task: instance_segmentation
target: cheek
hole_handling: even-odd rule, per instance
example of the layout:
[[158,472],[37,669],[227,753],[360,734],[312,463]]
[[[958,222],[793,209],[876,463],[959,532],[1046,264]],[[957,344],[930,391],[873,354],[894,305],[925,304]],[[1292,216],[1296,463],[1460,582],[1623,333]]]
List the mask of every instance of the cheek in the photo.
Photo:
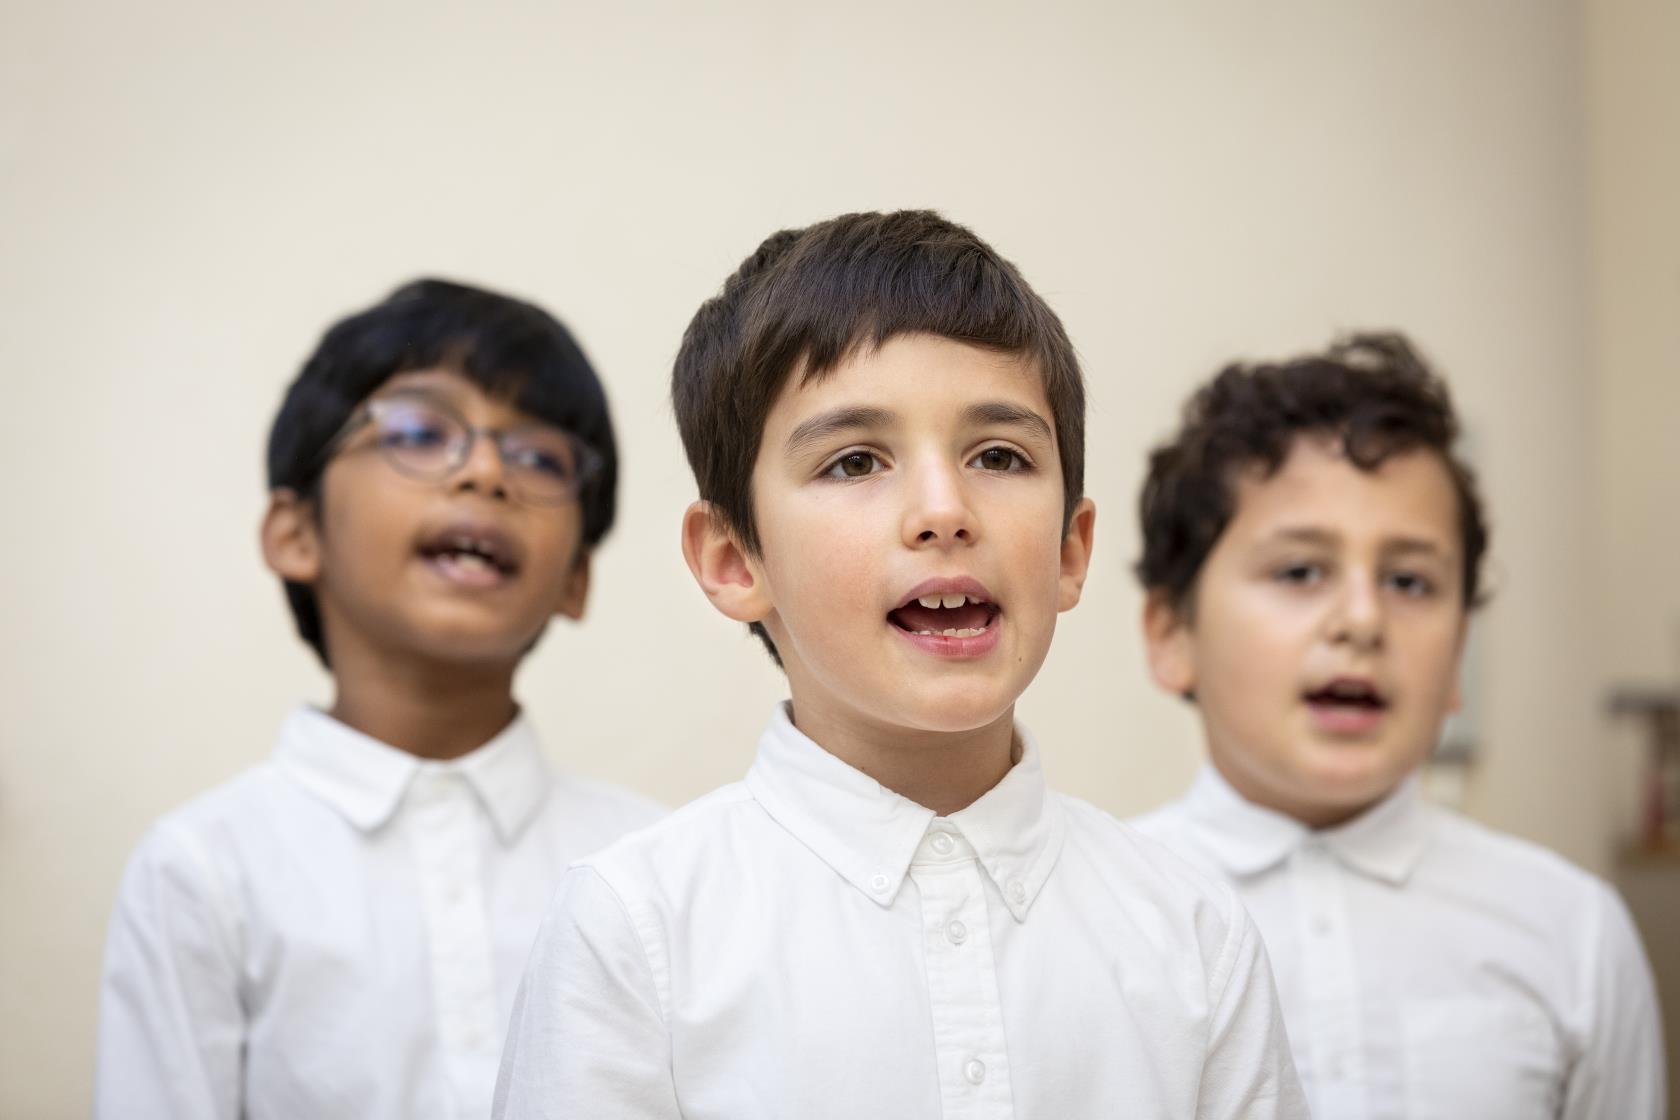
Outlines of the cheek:
[[1458,676],[1460,655],[1459,640],[1460,622],[1455,618],[1434,620],[1409,628],[1402,646],[1407,666],[1407,673],[1415,689],[1444,705],[1450,697]]
[[[773,605],[782,618],[795,622],[808,615],[823,625],[857,613],[855,608],[874,603],[885,591],[875,583],[882,548],[879,518],[868,502],[853,494],[841,494],[827,501],[761,505],[757,512],[764,568]],[[843,612],[836,610],[841,604],[855,609]]]
[[1192,650],[1197,691],[1207,704],[1219,707],[1230,721],[1241,724],[1293,700],[1299,690],[1303,666],[1312,645],[1314,630],[1309,611],[1271,595],[1245,592],[1217,597],[1203,596],[1197,607]]
[[1219,663],[1263,675],[1293,675],[1299,671],[1299,660],[1310,646],[1316,629],[1311,605],[1274,593],[1272,589],[1243,584],[1233,593],[1204,601],[1198,620],[1198,632]]

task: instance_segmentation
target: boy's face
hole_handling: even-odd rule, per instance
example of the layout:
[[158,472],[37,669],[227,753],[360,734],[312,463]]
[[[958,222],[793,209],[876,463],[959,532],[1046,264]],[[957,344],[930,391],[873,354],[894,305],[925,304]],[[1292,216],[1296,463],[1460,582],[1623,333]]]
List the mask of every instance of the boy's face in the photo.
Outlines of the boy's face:
[[1031,362],[930,335],[912,333],[854,356],[822,379],[801,386],[795,372],[767,416],[751,483],[761,554],[741,561],[750,582],[749,604],[734,617],[763,620],[785,665],[798,715],[866,734],[971,731],[1005,718],[1046,657],[1058,612],[1077,603],[1087,564],[1095,508],[1083,500],[1064,540],[1062,480],[1052,418],[1039,374]]
[[1371,472],[1356,468],[1326,439],[1299,437],[1279,471],[1269,478],[1243,471],[1235,485],[1235,514],[1203,565],[1189,606],[1179,613],[1152,596],[1144,616],[1155,678],[1174,693],[1194,693],[1213,763],[1241,794],[1316,827],[1339,823],[1381,799],[1426,759],[1437,740],[1444,717],[1458,706],[1458,665],[1466,627],[1457,495],[1440,456],[1423,449],[1393,455]]
[[[381,438],[417,447],[436,439],[421,413],[383,429],[372,422],[353,432],[323,470],[319,511],[302,509],[289,549],[269,561],[282,576],[313,584],[334,663],[350,644],[388,656],[484,665],[516,663],[554,614],[581,617],[588,584],[587,555],[580,551],[581,512],[577,501],[537,506],[521,499],[493,439],[477,437],[463,466],[439,480],[423,480],[401,473],[380,447]],[[371,401],[436,402],[476,430],[541,432],[536,421],[451,370],[434,369],[396,374],[371,396]]]

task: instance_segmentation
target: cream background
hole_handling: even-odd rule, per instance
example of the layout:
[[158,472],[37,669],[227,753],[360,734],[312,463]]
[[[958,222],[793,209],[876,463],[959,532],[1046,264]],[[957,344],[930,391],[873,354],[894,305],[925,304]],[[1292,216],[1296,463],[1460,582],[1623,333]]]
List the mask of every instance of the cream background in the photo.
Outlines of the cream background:
[[596,594],[583,629],[556,628],[522,675],[523,695],[559,761],[677,803],[741,774],[780,680],[746,635],[711,613],[681,565],[676,525],[692,489],[665,398],[669,364],[688,316],[766,233],[850,209],[929,205],[976,227],[1061,311],[1092,386],[1088,490],[1100,506],[1095,574],[1021,710],[1043,740],[1054,782],[1120,814],[1142,810],[1179,791],[1197,763],[1192,717],[1146,683],[1136,635],[1132,506],[1145,448],[1169,429],[1181,397],[1224,358],[1316,348],[1336,329],[1391,324],[1409,329],[1449,375],[1476,440],[1495,523],[1497,603],[1479,620],[1482,762],[1466,794],[1473,814],[1606,871],[1616,831],[1614,761],[1632,749],[1597,714],[1601,686],[1613,676],[1672,677],[1676,668],[1676,334],[1674,19],[1657,4],[1586,8],[1559,0],[968,4],[446,4],[96,3],[0,7],[0,355],[9,405],[0,416],[0,462],[9,481],[0,754],[0,1116],[34,1119],[86,1113],[103,923],[127,852],[156,815],[263,757],[288,706],[329,695],[256,552],[263,437],[282,388],[328,322],[422,272],[476,281],[539,300],[570,323],[607,380],[625,452],[620,525],[598,559]]

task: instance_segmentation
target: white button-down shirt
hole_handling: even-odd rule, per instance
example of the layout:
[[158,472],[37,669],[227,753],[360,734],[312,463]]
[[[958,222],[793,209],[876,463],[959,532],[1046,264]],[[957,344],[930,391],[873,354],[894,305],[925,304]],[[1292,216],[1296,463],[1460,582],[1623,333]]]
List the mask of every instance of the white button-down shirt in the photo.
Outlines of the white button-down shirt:
[[1021,757],[996,788],[948,819],[891,792],[818,747],[778,711],[746,780],[716,792],[569,870],[534,951],[516,1006],[497,1090],[496,1116],[716,1120],[859,1118],[1268,1118],[1306,1115],[1262,946],[1233,893],[1094,808],[1046,791],[1034,742],[1021,731]]
[[1624,1120],[1659,1118],[1665,1105],[1662,1045],[1651,974],[1625,907],[1609,886],[1540,847],[1496,833],[1421,800],[1412,781],[1352,823],[1318,832],[1242,798],[1209,766],[1186,797],[1133,823],[1140,829],[1233,881],[1266,939],[1301,1077],[1316,1116],[1328,1120],[1421,1120],[1425,1118]]
[[316,710],[303,709],[287,718],[272,759],[161,819],[142,841],[123,879],[109,936],[101,998],[96,1113],[112,1120],[330,1120],[460,1120],[488,1116],[506,1020],[532,940],[566,864],[661,814],[655,805],[627,791],[550,772],[527,721],[519,718],[489,744],[451,763],[425,762],[356,732]]

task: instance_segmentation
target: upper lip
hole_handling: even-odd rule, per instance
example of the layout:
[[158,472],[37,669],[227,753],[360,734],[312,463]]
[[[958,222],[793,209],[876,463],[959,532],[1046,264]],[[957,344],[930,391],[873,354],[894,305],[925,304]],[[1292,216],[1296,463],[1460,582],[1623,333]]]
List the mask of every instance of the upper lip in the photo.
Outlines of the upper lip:
[[968,576],[932,577],[918,584],[902,597],[892,610],[897,610],[917,601],[923,597],[954,595],[962,594],[969,599],[986,603],[996,607],[996,603],[988,589],[978,580]]
[[434,555],[452,551],[472,552],[485,557],[505,574],[512,574],[520,568],[522,560],[522,549],[514,537],[491,521],[470,517],[455,517],[436,529],[422,534],[419,546],[422,553]]
[[1307,688],[1305,694],[1309,697],[1343,694],[1350,698],[1368,698],[1379,704],[1388,704],[1388,695],[1375,681],[1368,677],[1350,674],[1343,674],[1331,677]]

